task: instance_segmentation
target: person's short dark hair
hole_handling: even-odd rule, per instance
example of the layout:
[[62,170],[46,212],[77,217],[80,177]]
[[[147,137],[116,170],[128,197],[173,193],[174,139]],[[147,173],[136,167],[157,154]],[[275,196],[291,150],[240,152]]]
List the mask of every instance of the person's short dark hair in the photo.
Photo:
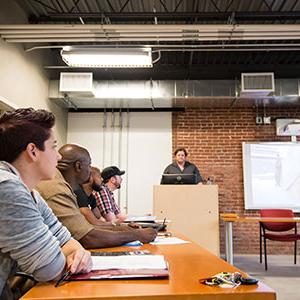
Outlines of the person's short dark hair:
[[20,154],[24,151],[29,143],[34,143],[38,149],[42,151],[46,149],[44,143],[50,136],[50,129],[55,125],[55,117],[52,113],[45,110],[35,110],[32,108],[23,108],[4,113],[0,118],[0,159],[10,163],[16,160]]
[[121,175],[125,174],[125,171],[121,171],[118,167],[114,166],[109,166],[111,167],[104,168],[101,173],[101,176],[103,180],[103,184],[104,183],[108,182],[110,178],[117,175],[121,176]]
[[176,156],[178,152],[182,152],[180,151],[184,152],[185,156],[188,156],[188,153],[186,149],[182,147],[181,148],[177,148],[174,152],[174,156]]

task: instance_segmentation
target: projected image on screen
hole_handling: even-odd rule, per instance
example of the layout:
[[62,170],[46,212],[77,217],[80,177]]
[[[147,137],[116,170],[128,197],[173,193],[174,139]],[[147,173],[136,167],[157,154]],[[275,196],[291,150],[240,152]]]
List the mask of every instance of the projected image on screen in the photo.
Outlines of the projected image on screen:
[[245,209],[273,208],[290,208],[296,211],[300,211],[300,144],[296,143],[259,143],[255,144],[243,143],[243,150],[244,183],[245,197]]

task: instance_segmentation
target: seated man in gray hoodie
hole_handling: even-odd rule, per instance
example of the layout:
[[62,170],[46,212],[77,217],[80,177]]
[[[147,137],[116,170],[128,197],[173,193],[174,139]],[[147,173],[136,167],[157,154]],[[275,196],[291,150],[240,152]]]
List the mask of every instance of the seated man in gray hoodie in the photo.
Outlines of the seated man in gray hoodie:
[[39,281],[46,281],[57,279],[68,268],[72,273],[87,272],[91,270],[92,264],[90,253],[84,250],[82,246],[75,240],[71,238],[69,231],[59,222],[35,188],[39,181],[50,179],[54,176],[57,162],[60,157],[56,149],[56,142],[52,128],[55,122],[54,114],[44,110],[24,109],[20,109],[4,114],[0,119],[0,229],[0,299],[12,299],[12,294],[7,285],[7,280],[14,275],[18,269],[26,273],[31,274]]
[[78,190],[81,185],[89,181],[91,165],[91,159],[88,151],[84,148],[74,144],[66,144],[58,150],[62,158],[58,162],[55,178],[51,180],[41,182],[38,187],[39,191],[60,221],[68,228],[74,238],[80,242],[86,248],[97,248],[118,246],[128,242],[138,240],[144,243],[152,242],[156,236],[156,232],[153,228],[141,229],[134,229],[127,226],[116,226],[116,224],[105,222],[100,225],[93,225],[87,221],[80,211],[74,191]]

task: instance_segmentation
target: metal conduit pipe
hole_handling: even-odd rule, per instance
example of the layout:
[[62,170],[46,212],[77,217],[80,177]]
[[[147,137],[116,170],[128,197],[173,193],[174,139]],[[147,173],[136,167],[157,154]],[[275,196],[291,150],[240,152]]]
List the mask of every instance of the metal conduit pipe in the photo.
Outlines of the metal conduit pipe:
[[13,42],[17,43],[22,42],[83,42],[107,42],[107,43],[119,41],[155,41],[158,39],[161,41],[202,41],[209,40],[213,41],[228,40],[277,40],[300,39],[300,24],[248,24],[234,25],[229,24],[179,25],[114,25],[110,24],[106,25],[90,25],[82,24],[80,25],[0,25],[0,36],[8,42]]
[[104,108],[103,113],[103,122],[102,137],[103,135],[102,144],[102,170],[105,166],[105,155],[106,141],[106,137],[107,121],[107,113],[106,108]]
[[113,162],[114,156],[114,139],[115,123],[115,115],[114,108],[111,113],[111,146],[110,151],[111,149],[110,162],[110,166]]
[[[209,21],[222,20],[227,21],[230,16],[232,15],[232,11],[222,12],[175,12],[163,12],[157,11],[153,9],[153,12],[150,11],[146,12],[105,12],[105,17],[112,19],[132,19],[136,21],[138,19],[153,19],[154,17],[158,18],[167,19],[174,19],[197,18],[202,21]],[[235,20],[264,20],[262,21],[271,20],[298,20],[300,16],[300,12],[298,11],[235,11]],[[36,23],[40,21],[41,22],[54,22],[52,21],[60,22],[58,21],[64,22],[68,21],[69,22],[73,19],[78,19],[79,16],[85,19],[90,20],[99,20],[99,13],[85,13],[82,12],[78,13],[50,13],[47,15],[43,15],[39,17],[32,20]]]
[[68,30],[72,31],[83,30],[105,31],[110,32],[115,31],[124,32],[128,31],[137,32],[150,32],[175,31],[179,32],[183,30],[211,31],[230,30],[234,28],[246,31],[248,30],[265,31],[273,31],[288,30],[299,29],[299,24],[156,24],[158,25],[152,24],[0,24],[0,31],[8,31],[17,30],[22,31],[31,30],[35,31],[52,30],[63,31]]
[[81,37],[63,38],[49,38],[45,39],[41,38],[35,39],[4,39],[9,43],[49,43],[53,42],[66,43],[106,43],[127,42],[145,42],[154,41],[158,39],[162,42],[187,42],[191,41],[195,42],[216,41],[241,41],[271,40],[300,40],[300,33],[297,35],[283,35],[276,36],[272,34],[265,36],[254,36],[248,37],[244,35],[238,36],[231,36],[223,37],[219,36],[213,37],[203,37],[191,38],[181,37],[177,38],[173,37],[156,37],[148,38],[138,37],[140,38],[133,37],[129,37],[121,38],[117,37],[97,38],[92,37],[90,38]]
[[[118,154],[118,167],[121,168],[122,162],[122,156],[121,156],[123,148],[122,150],[122,111],[120,107],[119,114],[119,120],[117,128],[118,128]],[[120,208],[121,206],[121,199],[122,195],[120,189],[118,189],[118,204]]]
[[[223,49],[230,49],[230,51],[240,51],[239,47],[240,48],[247,48],[248,51],[257,51],[266,50],[270,51],[277,47],[277,49],[284,50],[285,47],[300,47],[300,43],[290,43],[286,44],[278,43],[271,43],[255,44],[251,43],[243,44],[238,43],[234,44],[210,44],[188,45],[180,45],[172,44],[174,45],[151,44],[141,45],[139,46],[144,47],[153,48],[152,53],[167,51],[183,51],[206,51],[210,50],[217,51],[227,51]],[[36,50],[62,48],[66,45],[61,45],[59,46],[37,46],[26,49],[25,52],[28,52]],[[115,47],[119,49],[126,48],[134,47],[132,44],[123,44]],[[101,44],[101,48],[112,47],[112,45],[106,44]],[[95,45],[86,46],[90,48],[95,47]]]
[[119,131],[119,139],[118,160],[118,164],[121,168],[122,158],[121,154],[122,152],[122,134],[123,124],[122,119],[123,117],[121,107],[119,110],[119,127],[118,125]]
[[128,178],[129,170],[128,170],[129,152],[129,139],[130,121],[130,112],[128,108],[126,111],[126,121],[125,125],[126,131],[126,161],[125,159],[126,165],[126,191],[125,195],[126,199],[125,198],[126,208],[126,214],[128,214],[128,196],[129,198],[128,185],[129,187]]

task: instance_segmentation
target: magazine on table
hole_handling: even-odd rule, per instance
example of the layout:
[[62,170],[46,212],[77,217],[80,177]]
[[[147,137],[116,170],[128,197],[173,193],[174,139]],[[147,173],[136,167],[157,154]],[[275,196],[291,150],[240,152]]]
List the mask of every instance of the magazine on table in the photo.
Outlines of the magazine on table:
[[92,256],[93,264],[92,271],[86,274],[75,274],[69,277],[67,280],[90,280],[113,279],[119,279],[158,278],[168,278],[169,275],[167,263],[162,255],[153,255],[131,255],[109,256]]

